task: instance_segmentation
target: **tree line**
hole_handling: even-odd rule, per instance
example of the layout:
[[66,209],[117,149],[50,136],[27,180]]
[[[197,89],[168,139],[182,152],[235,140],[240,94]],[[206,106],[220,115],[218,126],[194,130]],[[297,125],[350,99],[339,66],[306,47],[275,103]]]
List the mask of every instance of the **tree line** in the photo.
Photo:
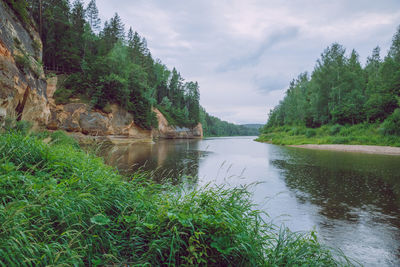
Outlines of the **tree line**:
[[360,63],[359,56],[354,49],[348,56],[344,47],[338,43],[334,43],[324,50],[317,62],[311,75],[306,72],[299,75],[296,79],[292,80],[284,98],[275,108],[270,111],[268,121],[264,128],[264,133],[274,127],[286,125],[303,125],[314,128],[329,124],[353,125],[360,123],[381,123],[381,129],[386,134],[400,134],[400,26],[392,39],[392,44],[387,55],[382,59],[380,53],[380,48],[376,47],[368,58],[364,67]]
[[72,4],[67,0],[6,0],[9,6],[13,8],[23,23],[31,23],[40,33],[43,45],[43,64],[46,69],[54,69],[69,74],[62,87],[56,92],[55,97],[59,103],[68,102],[69,98],[76,97],[88,100],[93,106],[106,112],[110,112],[110,104],[117,103],[132,113],[136,124],[147,129],[157,126],[157,120],[152,107],[158,107],[169,119],[172,124],[182,126],[192,127],[199,122],[200,100],[199,86],[197,82],[186,82],[174,67],[171,71],[159,59],[154,59],[147,46],[146,40],[130,27],[126,32],[123,22],[117,13],[102,25],[99,17],[99,13],[95,0],[91,0],[86,8],[81,0],[75,0]]
[[255,136],[259,135],[259,129],[252,127],[248,127],[244,125],[239,125],[227,122],[220,119],[209,114],[202,107],[200,110],[200,120],[202,124],[203,130],[205,136]]
[[239,125],[226,122],[208,114],[199,104],[200,95],[198,82],[186,82],[175,67],[171,71],[159,59],[154,59],[147,46],[147,41],[131,28],[126,31],[123,23],[117,13],[102,25],[95,0],[91,0],[85,8],[81,0],[75,0],[72,4],[67,0],[6,0],[9,6],[14,10],[21,21],[34,27],[39,31],[43,45],[43,64],[46,69],[61,72],[68,73],[68,78],[63,82],[63,86],[55,92],[55,101],[60,104],[67,103],[71,97],[77,97],[106,112],[110,112],[110,104],[117,103],[133,113],[135,123],[144,128],[149,129],[157,125],[157,120],[152,107],[158,108],[172,125],[192,127],[201,122],[206,136],[258,135],[258,131]]

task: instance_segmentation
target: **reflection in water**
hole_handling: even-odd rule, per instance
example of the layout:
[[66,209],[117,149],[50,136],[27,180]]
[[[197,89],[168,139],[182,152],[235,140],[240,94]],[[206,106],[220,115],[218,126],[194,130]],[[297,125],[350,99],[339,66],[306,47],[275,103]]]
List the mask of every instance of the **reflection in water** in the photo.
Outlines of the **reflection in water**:
[[199,165],[199,160],[206,152],[198,150],[198,140],[161,140],[154,144],[150,143],[136,143],[129,145],[107,145],[102,147],[100,154],[105,160],[107,164],[117,167],[123,174],[128,174],[140,169],[152,171],[153,179],[158,182],[163,182],[166,178],[174,184],[180,183],[184,180],[196,184]]
[[308,202],[318,207],[315,221],[320,233],[328,244],[342,248],[349,255],[360,260],[367,265],[388,266],[399,265],[400,223],[400,158],[391,156],[370,155],[324,151],[297,149],[282,149],[281,158],[273,159],[272,164],[282,171],[282,175],[288,188],[295,193],[296,198],[303,203]]
[[116,166],[124,173],[128,174],[142,166],[146,170],[156,170],[153,175],[156,181],[163,182],[166,176],[170,178],[174,184],[182,183],[190,187],[211,183],[227,184],[231,186],[261,182],[253,188],[255,203],[268,203],[262,206],[276,224],[284,223],[294,231],[316,229],[322,242],[333,247],[341,248],[345,254],[368,266],[400,266],[400,157],[290,148],[254,142],[251,138],[217,138],[201,140],[161,140],[154,144],[135,144],[128,146],[110,146],[101,151],[107,163]]

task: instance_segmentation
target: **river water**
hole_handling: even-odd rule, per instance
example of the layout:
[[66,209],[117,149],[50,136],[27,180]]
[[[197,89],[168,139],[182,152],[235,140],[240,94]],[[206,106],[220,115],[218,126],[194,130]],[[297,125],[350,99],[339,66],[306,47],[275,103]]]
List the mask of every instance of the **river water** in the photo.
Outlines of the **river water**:
[[331,247],[340,248],[344,254],[366,266],[400,266],[400,157],[329,151],[311,150],[278,146],[253,141],[254,137],[236,137],[232,138],[212,138],[201,140],[161,140],[154,144],[136,144],[104,148],[101,153],[109,164],[116,166],[127,174],[140,167],[154,172],[154,179],[160,182],[168,176],[173,183],[182,183],[190,188],[211,183],[233,186],[253,184],[254,201],[269,214],[275,224],[284,224],[294,231],[309,231],[315,229],[321,242]]

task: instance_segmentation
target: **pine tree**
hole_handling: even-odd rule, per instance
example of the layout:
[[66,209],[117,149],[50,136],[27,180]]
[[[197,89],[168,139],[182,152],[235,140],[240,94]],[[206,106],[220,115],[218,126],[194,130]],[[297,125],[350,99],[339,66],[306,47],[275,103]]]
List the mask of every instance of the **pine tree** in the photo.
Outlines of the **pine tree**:
[[101,33],[100,34],[102,41],[101,49],[99,49],[103,52],[100,54],[106,55],[114,46],[118,41],[124,41],[124,26],[118,14],[116,12],[114,16],[114,17],[110,19],[111,20],[105,22],[104,27]]
[[84,51],[84,38],[83,38],[85,31],[85,13],[84,9],[83,4],[80,0],[75,0],[71,14],[71,27],[72,31],[71,32],[72,52],[70,56],[71,67],[75,70],[80,70],[81,62],[83,57]]
[[93,31],[99,31],[100,29],[101,21],[99,17],[99,13],[96,4],[96,0],[91,0],[88,5],[85,11],[86,17]]

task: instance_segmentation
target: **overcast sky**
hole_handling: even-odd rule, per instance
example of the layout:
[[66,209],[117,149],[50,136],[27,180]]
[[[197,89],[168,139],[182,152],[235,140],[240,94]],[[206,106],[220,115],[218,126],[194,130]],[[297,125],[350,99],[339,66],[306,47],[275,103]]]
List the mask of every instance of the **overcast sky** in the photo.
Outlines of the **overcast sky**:
[[359,53],[362,64],[378,44],[381,48],[383,56],[387,53],[392,37],[400,23],[400,0],[229,0],[96,0],[102,23],[117,12],[123,20],[126,30],[131,27],[147,39],[148,46],[154,57],[159,59],[171,69],[175,66],[186,81],[198,81],[200,86],[201,104],[211,114],[225,120],[236,123],[266,123],[269,109],[273,108],[282,99],[290,81],[300,73],[306,71],[312,72],[315,62],[326,47],[335,41],[343,45],[349,54],[353,48]]

